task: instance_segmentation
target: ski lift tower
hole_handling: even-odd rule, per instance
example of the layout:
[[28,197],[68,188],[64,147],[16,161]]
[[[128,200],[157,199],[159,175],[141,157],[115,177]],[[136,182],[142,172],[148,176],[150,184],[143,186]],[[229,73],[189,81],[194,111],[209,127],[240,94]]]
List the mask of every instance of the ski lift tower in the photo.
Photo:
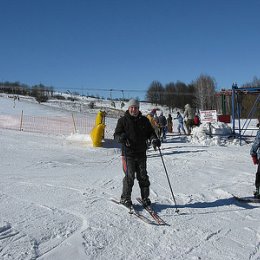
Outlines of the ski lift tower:
[[[256,87],[244,87],[238,88],[237,84],[233,84],[232,87],[232,127],[233,135],[236,135],[235,131],[236,129],[236,117],[238,121],[238,129],[237,129],[239,132],[240,142],[241,144],[241,139],[248,127],[250,122],[256,111],[258,103],[260,102],[260,86]],[[241,129],[241,121],[240,123],[241,115],[241,95],[243,95],[244,94],[254,94],[258,95],[255,101],[252,105],[251,109],[242,127]]]

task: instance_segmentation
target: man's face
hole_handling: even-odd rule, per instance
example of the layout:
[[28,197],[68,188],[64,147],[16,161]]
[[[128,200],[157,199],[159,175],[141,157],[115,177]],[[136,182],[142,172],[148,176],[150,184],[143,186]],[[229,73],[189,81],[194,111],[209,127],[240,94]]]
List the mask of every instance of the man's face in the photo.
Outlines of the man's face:
[[130,106],[128,109],[130,115],[136,117],[138,116],[139,112],[139,107],[135,106]]

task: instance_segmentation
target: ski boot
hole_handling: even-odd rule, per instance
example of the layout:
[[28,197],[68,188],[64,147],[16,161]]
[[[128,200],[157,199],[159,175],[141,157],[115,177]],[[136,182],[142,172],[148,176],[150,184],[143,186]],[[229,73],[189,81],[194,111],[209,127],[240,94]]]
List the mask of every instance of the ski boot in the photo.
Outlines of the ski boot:
[[132,201],[129,199],[121,198],[120,203],[128,208],[131,208],[132,206]]
[[151,202],[149,198],[144,198],[143,200],[142,198],[143,205],[146,207],[151,205]]

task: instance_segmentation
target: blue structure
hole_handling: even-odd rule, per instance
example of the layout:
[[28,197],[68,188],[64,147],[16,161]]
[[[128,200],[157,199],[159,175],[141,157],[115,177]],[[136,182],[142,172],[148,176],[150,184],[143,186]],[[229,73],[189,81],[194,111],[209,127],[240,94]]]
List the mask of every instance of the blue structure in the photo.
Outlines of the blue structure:
[[[238,128],[240,140],[240,142],[243,135],[244,137],[245,132],[247,129],[250,122],[256,111],[257,107],[257,105],[260,101],[260,87],[244,88],[246,87],[238,88],[236,84],[232,84],[232,123],[233,125],[232,130],[234,135],[236,135],[235,130],[236,130],[235,119],[238,119]],[[241,117],[241,100],[240,95],[242,94],[258,94],[258,95],[251,109],[245,122],[241,129],[240,115]]]

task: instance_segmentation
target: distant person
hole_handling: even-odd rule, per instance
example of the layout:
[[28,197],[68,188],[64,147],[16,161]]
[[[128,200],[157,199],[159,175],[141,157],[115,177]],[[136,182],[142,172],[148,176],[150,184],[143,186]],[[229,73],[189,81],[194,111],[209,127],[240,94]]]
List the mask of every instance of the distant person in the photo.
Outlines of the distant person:
[[149,191],[150,184],[149,177],[147,173],[147,157],[146,153],[147,147],[147,140],[150,139],[153,145],[153,146],[160,147],[161,143],[157,137],[153,128],[147,117],[143,116],[139,110],[139,103],[136,99],[131,99],[128,104],[128,109],[125,113],[123,117],[118,120],[114,135],[114,139],[118,142],[122,144],[122,156],[123,168],[125,175],[123,179],[123,189],[120,202],[121,203],[130,208],[132,204],[131,196],[133,184],[134,186],[135,174],[138,181],[141,192],[141,196],[143,203],[147,206],[151,204],[149,197],[150,189]]
[[178,125],[177,129],[179,134],[181,134],[181,129],[185,135],[186,134],[183,124],[183,118],[181,114],[179,113],[181,112],[177,112],[177,114],[176,118],[173,118],[178,120]]
[[192,128],[194,124],[194,114],[193,110],[190,105],[191,104],[186,104],[184,108],[185,108],[185,109],[183,116],[184,120],[185,118],[185,123],[187,130],[187,134],[190,135],[191,133]]
[[195,112],[194,121],[194,126],[200,126],[200,124],[201,124],[199,115],[196,113]]
[[156,115],[156,111],[154,108],[147,116],[147,117],[155,131],[156,135],[159,136],[159,129],[158,120],[157,116],[154,115]]
[[156,112],[154,114],[154,119],[158,126],[159,122],[159,119]]
[[165,138],[166,140],[166,134],[167,120],[165,116],[164,117],[163,112],[161,112],[159,118],[158,116],[159,128],[159,137],[161,140],[162,142]]
[[[254,196],[260,199],[260,190],[259,192],[260,184],[260,166],[259,162],[260,158],[260,130],[258,130],[255,140],[252,146],[250,152],[250,156],[251,154],[253,162],[256,166],[257,164],[257,170],[255,180],[255,185],[256,189],[254,193]],[[258,122],[257,126],[259,129],[259,125],[260,125]]]
[[171,114],[168,114],[167,121],[167,131],[170,133],[174,132],[173,131],[173,120]]

